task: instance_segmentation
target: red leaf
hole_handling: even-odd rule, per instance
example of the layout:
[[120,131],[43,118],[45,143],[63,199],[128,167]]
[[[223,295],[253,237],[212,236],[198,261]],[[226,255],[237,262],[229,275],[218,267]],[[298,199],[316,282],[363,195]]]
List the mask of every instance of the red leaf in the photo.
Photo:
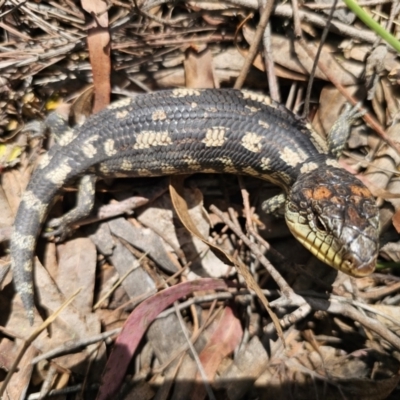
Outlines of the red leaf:
[[228,289],[225,281],[208,278],[204,279],[181,283],[160,292],[140,304],[131,314],[125,323],[123,328],[115,343],[103,373],[101,386],[96,400],[106,400],[114,397],[123,380],[127,368],[133,356],[135,351],[148,327],[157,316],[161,312],[177,300],[196,291]]

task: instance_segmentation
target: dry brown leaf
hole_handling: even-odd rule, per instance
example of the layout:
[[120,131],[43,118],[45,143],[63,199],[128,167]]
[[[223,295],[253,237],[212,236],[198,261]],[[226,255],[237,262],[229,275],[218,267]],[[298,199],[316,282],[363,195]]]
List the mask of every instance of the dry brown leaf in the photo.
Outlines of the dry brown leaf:
[[398,241],[396,242],[390,242],[384,245],[380,250],[381,253],[389,260],[396,262],[400,262],[400,242]]
[[[237,77],[244,62],[244,56],[234,47],[228,47],[222,50],[218,47],[208,44],[208,48],[212,51],[215,81],[221,84],[229,85]],[[166,69],[162,69],[153,73],[152,76],[158,88],[163,88],[180,87],[185,86],[185,71],[181,66],[183,61],[177,56]],[[251,69],[246,78],[246,82],[249,86],[261,89],[267,89],[267,81],[264,73],[256,69]],[[136,79],[141,80],[147,79],[144,74],[135,74]],[[286,72],[282,70],[282,77],[290,77],[291,72]],[[298,75],[297,78],[301,80],[305,79],[304,75]]]
[[[34,366],[31,362],[34,357],[39,353],[37,349],[32,345],[26,352],[23,357],[19,364],[18,370],[12,377],[7,387],[7,395],[2,398],[19,399],[23,398],[30,382],[32,373]],[[21,344],[21,340],[17,342]]]
[[106,0],[81,0],[81,4],[83,9],[87,12],[95,19],[98,26],[104,28],[108,28],[108,16],[107,12],[108,6]]
[[11,368],[14,361],[18,353],[18,346],[17,341],[12,340],[4,336],[0,342],[0,368],[3,370],[7,371]]
[[43,264],[52,279],[55,281],[57,276],[59,265],[58,267],[57,252],[57,246],[55,242],[47,242],[45,248],[44,253]]
[[[120,278],[124,278],[121,284],[129,298],[134,299],[146,294],[150,294],[156,292],[156,283],[146,270],[140,266],[137,259],[125,245],[118,240],[116,240],[113,250],[113,254],[109,258],[111,263],[117,271]],[[110,221],[111,225],[115,221]]]
[[[45,330],[34,342],[34,346],[42,352],[46,352],[55,347],[65,345],[68,341],[86,338],[99,333],[101,329],[101,327],[96,315],[81,313],[73,306],[70,303],[52,324],[52,334],[50,338]],[[56,311],[64,302],[64,298],[41,264],[36,261],[34,277],[38,295],[38,303],[49,315]],[[32,331],[41,325],[41,319],[36,312],[33,328],[26,319],[26,315],[19,297],[14,297],[12,304],[12,311],[5,327],[11,331],[18,332],[19,336],[25,339],[31,336]],[[59,365],[65,368],[71,368],[77,373],[85,373],[85,367],[83,363],[91,354],[91,348],[88,348],[78,353],[66,355],[58,358],[57,361]],[[101,355],[105,349],[105,345],[101,345],[98,349],[98,354]],[[76,292],[77,286],[74,287]]]
[[195,292],[206,290],[227,290],[226,282],[220,280],[216,280],[209,278],[205,278],[195,281],[187,282],[183,282],[167,288],[145,300],[134,310],[126,321],[122,330],[117,338],[103,373],[101,386],[97,398],[99,400],[106,400],[114,398],[117,391],[124,378],[127,368],[143,337],[149,326],[160,313],[176,301]]
[[27,185],[29,178],[30,173],[22,173],[16,170],[6,170],[2,175],[2,187],[8,203],[10,209],[13,215],[15,215],[17,211],[19,205],[22,192],[24,191]]
[[88,30],[88,38],[87,38],[89,54],[92,68],[95,94],[94,98],[93,113],[95,113],[106,107],[110,103],[111,85],[110,78],[111,70],[110,47],[110,35],[108,29],[108,22],[107,3],[102,0],[81,0],[82,7],[94,17],[96,22],[96,26]]
[[399,107],[398,102],[399,101],[397,88],[390,83],[388,79],[382,79],[381,82],[382,89],[384,96],[384,108],[386,115],[385,122],[386,120],[386,126],[392,126],[398,122]]
[[232,257],[223,251],[217,246],[207,241],[199,231],[197,227],[193,222],[189,214],[188,207],[185,199],[184,198],[183,181],[184,183],[185,176],[170,176],[170,193],[173,205],[176,212],[181,221],[185,227],[192,234],[197,237],[209,246],[220,259],[225,263],[234,266],[238,263]]
[[0,218],[0,228],[4,228],[9,227],[13,224],[14,216],[7,198],[5,193],[3,185],[1,186],[0,187],[0,207],[1,211]]
[[[172,261],[170,256],[164,247],[160,237],[154,232],[152,230],[141,227],[135,226],[124,218],[118,218],[109,222],[110,231],[113,235],[122,239],[141,251],[145,252],[162,268],[172,274],[176,273],[178,269],[177,265]],[[156,222],[160,221],[157,218]]]
[[[400,193],[400,182],[398,178],[398,173],[397,166],[400,165],[400,155],[391,145],[384,143],[377,143],[380,144],[376,149],[371,150],[371,153],[375,156],[373,160],[367,164],[367,169],[363,175],[372,185],[372,193],[376,196],[381,197],[391,203],[396,212],[400,207],[400,200],[398,197],[398,193]],[[399,130],[400,124],[396,123],[391,126],[387,129],[387,136],[393,141],[400,142]]]
[[213,64],[212,55],[209,49],[197,51],[193,47],[186,50],[186,57],[184,63],[186,83],[185,87],[194,88],[215,88],[215,82],[213,70]]
[[[190,6],[194,11],[211,10],[209,11],[222,10],[226,9],[230,6],[221,1],[217,2],[203,1],[193,1],[188,2],[188,6]],[[220,25],[228,19],[230,15],[231,16],[235,14],[232,10],[230,13],[226,12],[223,14],[210,13],[210,14],[206,13],[202,13],[202,17],[206,23],[212,26],[216,26]]]
[[86,238],[76,238],[58,246],[58,250],[59,266],[56,281],[58,286],[66,298],[70,297],[76,290],[77,287],[82,287],[86,289],[80,292],[72,304],[84,314],[91,312],[93,304],[94,289],[95,283],[95,274],[97,258],[96,248],[90,239]]
[[108,30],[104,28],[94,28],[89,31],[88,40],[88,47],[91,61],[95,94],[94,98],[93,113],[97,112],[109,105],[110,101],[111,87],[110,77],[111,69],[109,34]]
[[[329,85],[325,85],[320,94],[319,105],[317,112],[312,122],[314,129],[324,137],[325,137],[343,111],[343,107],[347,104],[346,98],[333,86]],[[361,90],[360,86],[349,86],[345,88],[352,95],[360,91]]]
[[[216,328],[205,347],[199,355],[199,358],[209,382],[213,381],[219,367],[225,358],[233,352],[239,344],[242,338],[243,332],[240,322],[234,315],[232,309],[226,306]],[[195,400],[202,400],[206,394],[200,389],[194,393],[192,399]],[[196,380],[201,383],[201,378],[200,373],[197,373]]]
[[72,104],[70,109],[70,113],[73,119],[74,123],[78,124],[82,124],[88,116],[92,115],[92,103],[94,95],[94,88],[91,84],[91,86],[87,87],[83,90],[81,92],[76,98]]
[[394,215],[393,215],[392,219],[393,225],[397,232],[400,233],[400,208],[399,211],[398,209]]
[[[162,238],[165,248],[179,258],[184,259],[191,263],[190,271],[198,276],[224,277],[229,271],[230,267],[219,259],[213,252],[209,251],[209,247],[202,241],[189,233],[186,229],[175,223],[176,217],[173,208],[170,196],[166,193],[147,206],[140,210],[137,218],[139,222],[151,229]],[[203,206],[203,196],[200,190],[196,189],[185,189],[184,194],[185,199],[188,205],[190,217],[203,237],[208,235],[210,228],[210,222],[205,214]]]

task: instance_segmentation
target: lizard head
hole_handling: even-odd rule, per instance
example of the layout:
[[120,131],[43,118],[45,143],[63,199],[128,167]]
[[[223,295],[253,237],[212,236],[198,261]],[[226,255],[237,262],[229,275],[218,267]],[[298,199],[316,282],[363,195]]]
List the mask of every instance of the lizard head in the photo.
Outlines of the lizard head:
[[293,186],[287,197],[285,215],[287,224],[293,235],[313,254],[319,259],[334,268],[354,277],[360,277],[368,275],[374,271],[379,249],[379,210],[371,193],[363,183],[346,170],[332,167],[321,169],[316,169],[300,176]]

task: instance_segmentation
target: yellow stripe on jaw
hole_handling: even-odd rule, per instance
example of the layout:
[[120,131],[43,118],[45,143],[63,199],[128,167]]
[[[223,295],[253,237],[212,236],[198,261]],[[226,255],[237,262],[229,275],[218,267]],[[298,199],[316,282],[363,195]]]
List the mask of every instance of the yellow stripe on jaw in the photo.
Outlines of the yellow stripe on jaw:
[[[361,260],[356,256],[353,257],[350,253],[343,250],[340,240],[336,239],[334,235],[318,230],[313,229],[298,212],[292,210],[287,206],[285,215],[287,226],[295,238],[316,257],[320,260],[333,268],[353,277],[361,278],[370,275],[373,271],[375,266],[376,258],[366,262]],[[320,196],[324,195],[325,188],[321,187],[315,190],[321,190]]]
[[331,234],[323,236],[323,233],[318,234],[314,231],[306,224],[299,222],[300,214],[294,212],[286,211],[286,222],[290,231],[297,240],[316,257],[321,261],[338,270],[340,270],[348,274],[353,276],[354,274],[350,268],[346,268],[341,257],[336,253],[332,247],[333,242]]

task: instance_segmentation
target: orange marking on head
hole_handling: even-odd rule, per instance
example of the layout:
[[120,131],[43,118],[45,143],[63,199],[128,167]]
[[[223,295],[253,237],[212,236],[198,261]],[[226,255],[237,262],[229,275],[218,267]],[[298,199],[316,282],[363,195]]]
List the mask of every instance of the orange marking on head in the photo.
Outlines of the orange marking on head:
[[350,188],[351,193],[354,195],[364,197],[368,197],[372,196],[372,195],[368,188],[364,187],[365,186],[351,185]]
[[313,198],[316,200],[321,200],[328,199],[332,196],[332,192],[326,187],[325,186],[321,186],[313,190]]
[[312,189],[303,189],[302,192],[305,198],[307,199],[311,199],[313,195],[313,193]]

